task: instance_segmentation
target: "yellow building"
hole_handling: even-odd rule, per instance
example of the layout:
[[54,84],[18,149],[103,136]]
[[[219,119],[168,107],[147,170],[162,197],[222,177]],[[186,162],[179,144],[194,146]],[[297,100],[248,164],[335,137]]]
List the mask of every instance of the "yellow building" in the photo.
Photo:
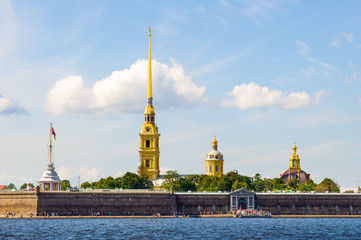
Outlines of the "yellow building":
[[144,176],[148,176],[152,180],[156,180],[160,173],[159,166],[159,137],[158,128],[155,123],[155,113],[154,108],[152,102],[152,84],[151,51],[151,32],[149,27],[149,53],[148,76],[147,103],[144,114],[144,123],[141,128],[140,134],[140,142],[139,155],[140,161],[138,169],[138,173],[141,177]]
[[280,174],[280,178],[281,178],[286,182],[288,182],[295,179],[299,180],[302,183],[306,181],[306,180],[310,178],[310,174],[308,174],[300,168],[300,159],[298,155],[297,154],[297,147],[294,141],[293,152],[289,160],[290,161],[289,168],[282,173]]
[[206,156],[206,174],[210,176],[217,176],[219,177],[223,175],[223,162],[224,162],[222,153],[218,151],[218,142],[214,136],[214,140],[212,142],[212,151],[209,152]]

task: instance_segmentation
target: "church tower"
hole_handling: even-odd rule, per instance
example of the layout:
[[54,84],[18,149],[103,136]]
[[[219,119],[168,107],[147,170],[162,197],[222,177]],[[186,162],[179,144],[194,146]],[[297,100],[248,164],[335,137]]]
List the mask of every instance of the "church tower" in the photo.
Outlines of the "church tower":
[[214,140],[212,142],[212,151],[209,152],[206,156],[206,174],[210,176],[217,176],[219,177],[223,175],[223,162],[224,162],[222,153],[218,151],[218,142],[214,136]]
[[300,159],[297,153],[297,147],[295,142],[294,141],[293,149],[293,153],[290,158],[289,161],[289,169],[280,174],[280,178],[281,178],[285,181],[283,182],[288,182],[292,180],[299,180],[300,183],[302,183],[306,181],[306,180],[310,178],[310,174],[308,174],[303,170],[301,169],[300,164]]
[[141,177],[144,176],[148,176],[149,179],[153,180],[157,178],[160,173],[159,166],[159,137],[158,128],[155,123],[155,113],[154,108],[152,102],[152,86],[151,51],[151,30],[149,27],[149,47],[148,78],[147,101],[147,106],[145,107],[144,118],[144,123],[141,128],[140,134],[140,141],[139,156],[140,160],[138,168],[138,173]]

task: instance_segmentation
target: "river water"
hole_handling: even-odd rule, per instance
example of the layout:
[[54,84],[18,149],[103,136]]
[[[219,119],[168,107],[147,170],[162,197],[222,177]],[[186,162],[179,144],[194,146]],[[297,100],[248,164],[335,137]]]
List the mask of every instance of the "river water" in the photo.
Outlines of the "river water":
[[357,218],[252,218],[157,218],[152,218],[148,219],[0,219],[0,239],[114,239],[331,239],[361,239],[361,219]]

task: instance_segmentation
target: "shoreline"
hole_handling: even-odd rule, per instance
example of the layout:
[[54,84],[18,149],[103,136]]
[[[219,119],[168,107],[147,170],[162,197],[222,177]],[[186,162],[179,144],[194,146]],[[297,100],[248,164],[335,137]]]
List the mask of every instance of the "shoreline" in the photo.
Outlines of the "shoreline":
[[[219,215],[200,215],[196,217],[191,217],[181,216],[175,217],[171,215],[166,215],[157,217],[149,216],[36,216],[30,217],[31,216],[18,217],[20,216],[12,217],[8,217],[0,216],[0,219],[138,219],[150,218],[149,219],[155,218],[153,219],[160,218],[234,218],[234,214],[223,214]],[[361,215],[272,215],[271,219],[272,218],[361,218]],[[252,218],[253,217],[248,217],[248,218]]]

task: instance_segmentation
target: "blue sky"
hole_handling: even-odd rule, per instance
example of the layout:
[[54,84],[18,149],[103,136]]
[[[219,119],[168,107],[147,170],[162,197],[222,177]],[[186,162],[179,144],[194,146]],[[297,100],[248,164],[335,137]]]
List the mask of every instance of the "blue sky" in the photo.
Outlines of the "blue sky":
[[219,142],[219,149],[224,155],[224,171],[238,170],[240,174],[251,176],[259,172],[263,177],[276,177],[288,167],[294,139],[296,139],[302,167],[317,183],[326,177],[332,178],[345,188],[360,186],[361,150],[360,128],[361,114],[361,80],[359,75],[361,46],[360,1],[128,1],[42,1],[30,2],[1,0],[0,9],[0,142],[0,184],[35,182],[40,178],[46,166],[49,123],[52,122],[57,135],[55,151],[55,166],[61,178],[69,179],[76,186],[78,174],[82,181],[94,181],[101,177],[118,176],[128,171],[136,172],[138,164],[139,131],[142,124],[146,97],[148,38],[148,25],[152,27],[153,90],[156,121],[160,132],[161,170],[174,169],[184,174],[205,173],[205,155],[211,148],[211,142],[215,133]]

